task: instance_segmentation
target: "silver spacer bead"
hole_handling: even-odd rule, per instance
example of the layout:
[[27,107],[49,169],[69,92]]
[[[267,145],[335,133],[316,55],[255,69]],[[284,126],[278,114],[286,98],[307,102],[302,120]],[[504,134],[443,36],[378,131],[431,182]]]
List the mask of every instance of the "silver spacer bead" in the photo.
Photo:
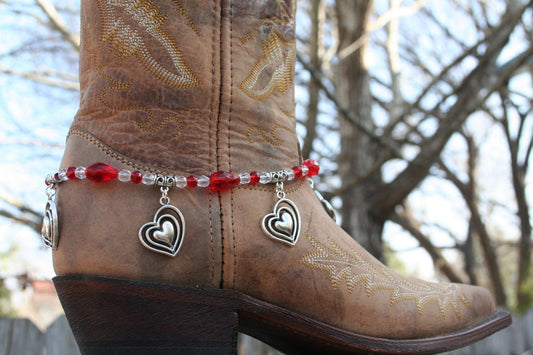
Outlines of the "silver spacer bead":
[[283,171],[272,172],[271,175],[271,181],[269,181],[273,183],[282,182],[288,180],[288,176],[287,172],[283,170]]
[[176,185],[176,177],[172,176],[162,175],[156,175],[155,178],[155,185],[161,187],[175,187]]

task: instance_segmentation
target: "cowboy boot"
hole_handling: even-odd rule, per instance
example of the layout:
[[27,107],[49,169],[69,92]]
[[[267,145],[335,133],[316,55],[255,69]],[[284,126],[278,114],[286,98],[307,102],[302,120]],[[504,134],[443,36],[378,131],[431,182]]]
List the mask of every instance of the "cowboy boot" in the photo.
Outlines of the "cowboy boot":
[[314,194],[307,178],[317,173],[317,163],[300,159],[294,119],[295,6],[292,0],[99,0],[82,2],[82,41],[80,63],[81,103],[69,133],[61,171],[48,177],[50,196],[42,239],[54,249],[55,285],[82,353],[235,353],[238,330],[247,333],[289,353],[325,352],[432,353],[465,345],[510,324],[507,314],[496,313],[491,295],[482,288],[464,285],[431,283],[400,276],[377,261],[335,224]]

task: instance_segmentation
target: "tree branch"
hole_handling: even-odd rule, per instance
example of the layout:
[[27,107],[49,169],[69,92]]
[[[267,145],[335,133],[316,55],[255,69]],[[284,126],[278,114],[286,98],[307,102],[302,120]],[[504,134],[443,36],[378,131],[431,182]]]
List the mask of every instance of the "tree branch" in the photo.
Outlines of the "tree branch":
[[47,16],[52,27],[59,32],[66,41],[78,52],[80,48],[80,40],[79,36],[72,33],[64,21],[63,21],[54,5],[48,0],[35,0],[37,5],[40,7]]
[[395,212],[391,215],[390,220],[400,226],[412,235],[428,253],[432,259],[435,265],[451,282],[460,283],[464,282],[454,269],[447,261],[441,253],[433,244],[430,239],[421,232],[419,228],[419,224],[404,208],[404,211],[399,213]]
[[336,107],[341,116],[369,137],[369,138],[385,148],[393,154],[393,156],[403,160],[402,153],[390,142],[382,136],[379,136],[363,125],[355,116],[351,111],[342,105],[334,93],[326,86],[324,77],[320,70],[313,67],[304,59],[300,53],[297,53],[297,59],[302,65],[311,75],[316,84],[320,87],[327,97]]
[[394,8],[388,11],[382,15],[372,23],[368,27],[364,35],[338,53],[338,57],[340,61],[352,54],[360,48],[372,33],[385,26],[390,22],[394,20],[399,18],[411,16],[424,7],[429,0],[419,0],[411,5],[407,7]]
[[482,219],[478,206],[476,189],[475,174],[478,158],[478,150],[473,139],[467,135],[463,135],[467,143],[469,152],[468,167],[468,183],[462,183],[443,162],[439,160],[439,165],[446,174],[447,178],[457,187],[470,210],[469,234],[472,234],[478,237],[483,252],[484,258],[493,288],[497,304],[504,306],[507,304],[507,298],[500,273],[500,269],[497,255],[491,241],[490,236]]
[[55,87],[57,87],[72,91],[80,91],[79,83],[74,81],[65,80],[60,78],[53,78],[47,75],[42,73],[32,72],[17,72],[3,66],[0,66],[0,72],[6,74],[15,76],[31,80],[40,83]]
[[[509,67],[496,78],[486,75],[495,69],[497,58],[507,43],[510,35],[521,18],[525,9],[532,5],[532,0],[529,3],[517,11],[507,14],[500,25],[489,34],[486,42],[488,46],[485,55],[480,58],[479,64],[467,77],[456,91],[457,100],[446,115],[445,119],[440,121],[440,125],[435,134],[421,145],[420,152],[404,171],[399,174],[392,182],[384,186],[372,196],[371,207],[372,212],[376,217],[385,219],[394,212],[394,207],[400,204],[427,175],[430,168],[438,158],[442,150],[453,133],[459,129],[469,115],[474,111],[498,88],[506,81],[515,70],[523,64],[519,60],[514,65]],[[523,61],[533,52],[533,48],[529,48],[521,57]]]
[[41,220],[43,215],[29,207],[22,202],[11,196],[1,191],[0,192],[0,200],[5,202],[8,205],[14,208],[20,212],[20,214],[16,215],[4,209],[0,209],[0,216],[10,219],[18,223],[28,226],[39,234],[41,230]]

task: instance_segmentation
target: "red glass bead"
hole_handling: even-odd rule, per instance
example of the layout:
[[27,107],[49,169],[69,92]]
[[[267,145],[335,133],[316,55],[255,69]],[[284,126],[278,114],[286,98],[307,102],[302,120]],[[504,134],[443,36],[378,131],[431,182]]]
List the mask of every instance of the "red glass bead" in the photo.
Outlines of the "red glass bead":
[[300,178],[302,175],[302,171],[300,167],[296,166],[295,166],[291,168],[293,169],[291,170],[293,170],[295,174],[295,178]]
[[318,175],[319,171],[320,168],[318,163],[314,160],[313,159],[309,159],[305,161],[304,162],[303,164],[309,168],[309,172],[308,172],[307,176],[310,177]]
[[100,163],[96,163],[91,165],[86,168],[86,177],[90,180],[97,183],[110,181],[118,177],[118,170],[106,164]]
[[73,180],[77,179],[76,174],[75,176],[76,167],[70,167],[67,169],[66,176],[67,176],[69,180]]
[[142,173],[141,175],[140,171],[135,171],[131,173],[131,178],[130,178],[132,183],[137,184],[141,183],[142,179]]
[[198,184],[198,181],[196,177],[191,175],[187,179],[187,186],[191,188],[195,188]]
[[237,175],[228,172],[221,171],[214,173],[210,176],[210,182],[209,187],[212,192],[219,192],[224,190],[229,189],[234,187],[240,183],[240,177]]
[[250,173],[250,184],[258,184],[260,181],[260,177],[258,173],[254,171]]

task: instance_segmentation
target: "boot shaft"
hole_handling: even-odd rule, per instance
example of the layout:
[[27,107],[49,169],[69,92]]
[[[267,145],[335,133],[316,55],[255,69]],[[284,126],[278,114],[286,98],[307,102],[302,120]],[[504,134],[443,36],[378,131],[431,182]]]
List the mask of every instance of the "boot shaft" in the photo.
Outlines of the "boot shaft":
[[299,164],[298,144],[295,132],[293,79],[295,55],[294,7],[293,0],[248,1],[240,0],[187,1],[183,0],[98,0],[82,2],[82,40],[80,64],[81,104],[70,133],[94,140],[127,159],[155,170],[204,174],[218,170],[237,171],[276,170]]

